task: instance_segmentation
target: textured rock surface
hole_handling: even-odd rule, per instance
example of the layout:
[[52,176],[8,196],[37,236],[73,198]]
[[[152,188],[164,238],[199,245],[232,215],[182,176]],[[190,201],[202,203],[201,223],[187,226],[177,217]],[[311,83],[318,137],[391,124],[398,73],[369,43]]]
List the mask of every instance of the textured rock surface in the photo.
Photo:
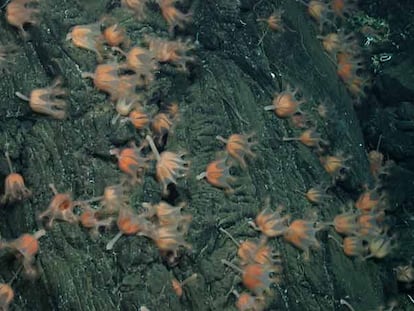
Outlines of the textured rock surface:
[[[190,76],[162,71],[153,91],[153,99],[160,98],[165,101],[178,99],[181,110],[181,119],[173,135],[168,138],[168,147],[187,150],[192,163],[192,175],[177,188],[177,200],[189,202],[188,212],[194,215],[188,238],[193,247],[191,251],[183,252],[178,265],[172,268],[165,264],[152,242],[140,237],[122,238],[112,252],[105,251],[105,246],[115,233],[104,233],[94,241],[83,228],[60,222],[41,241],[41,252],[37,258],[44,272],[40,279],[32,282],[19,278],[12,284],[17,294],[13,305],[15,310],[137,310],[142,304],[153,310],[234,310],[234,298],[229,293],[233,287],[238,288],[239,277],[220,263],[221,259],[232,260],[236,255],[236,248],[232,242],[217,230],[220,225],[240,240],[259,236],[246,222],[262,209],[265,196],[270,197],[273,205],[283,204],[295,218],[304,217],[314,208],[296,192],[330,180],[313,151],[295,143],[283,143],[279,138],[292,134],[289,124],[263,109],[286,84],[298,86],[309,101],[307,110],[321,100],[327,100],[333,118],[326,121],[318,119],[318,130],[331,142],[330,151],[352,155],[351,169],[346,180],[333,190],[334,198],[328,206],[316,208],[320,219],[329,221],[369,178],[367,161],[360,127],[349,95],[337,77],[334,66],[325,55],[316,37],[316,28],[302,6],[292,1],[283,1],[285,32],[267,33],[262,43],[258,44],[266,27],[256,22],[256,18],[269,15],[281,1],[215,1],[193,1],[194,23],[187,32],[198,39],[197,62]],[[101,194],[105,186],[117,183],[121,175],[109,150],[112,146],[122,146],[139,137],[131,127],[111,124],[114,112],[105,95],[94,90],[90,81],[81,78],[81,72],[94,71],[95,54],[74,48],[64,38],[72,25],[90,23],[107,13],[121,18],[133,41],[139,44],[142,33],[157,33],[166,36],[166,27],[159,14],[154,11],[148,24],[140,24],[119,8],[116,1],[59,1],[45,0],[41,2],[42,20],[39,28],[29,28],[30,40],[24,42],[12,28],[6,24],[3,14],[0,19],[0,39],[2,44],[13,43],[18,47],[14,63],[0,80],[0,147],[3,152],[7,143],[15,169],[23,174],[34,195],[32,199],[22,204],[2,208],[0,226],[2,238],[9,239],[37,229],[36,215],[46,208],[52,195],[47,184],[54,183],[59,191],[71,191],[75,198],[86,199]],[[383,303],[384,297],[379,265],[372,261],[363,262],[345,257],[341,249],[322,232],[319,236],[322,248],[312,253],[309,261],[304,261],[296,249],[279,240],[272,240],[270,244],[282,254],[284,268],[282,284],[274,289],[275,296],[268,310],[340,310],[339,300],[346,297],[356,310],[372,310]],[[228,196],[204,182],[196,182],[195,177],[222,147],[215,135],[227,136],[235,132],[255,132],[258,138],[257,157],[246,171],[237,171],[239,189],[235,195]],[[55,76],[62,76],[69,91],[70,119],[57,121],[31,113],[26,103],[14,96],[15,90],[27,94],[32,88],[47,86]],[[159,187],[150,173],[142,187],[137,187],[130,197],[135,208],[145,201],[157,202],[160,198]],[[172,276],[183,279],[195,272],[201,277],[185,289],[185,296],[180,300],[175,295],[170,284]],[[12,261],[2,257],[1,274],[7,282],[17,268]],[[7,175],[8,169],[4,158],[0,163],[0,180]]]

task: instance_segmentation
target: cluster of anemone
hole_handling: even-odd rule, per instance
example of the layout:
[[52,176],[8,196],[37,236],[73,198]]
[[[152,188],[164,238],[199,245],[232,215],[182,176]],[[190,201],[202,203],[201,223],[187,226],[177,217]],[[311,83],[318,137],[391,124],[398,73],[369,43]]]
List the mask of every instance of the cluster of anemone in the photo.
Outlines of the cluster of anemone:
[[272,105],[265,106],[264,110],[269,111],[273,111],[278,118],[284,119],[288,119],[293,127],[298,129],[301,131],[298,136],[288,137],[287,136],[282,138],[283,141],[298,141],[308,147],[321,151],[323,146],[328,144],[326,140],[322,139],[320,134],[316,131],[316,127],[309,112],[303,109],[302,105],[306,103],[306,99],[300,95],[300,90],[287,84],[286,89],[278,93],[275,93],[272,101]]
[[[107,94],[117,113],[113,120],[113,124],[120,119],[120,124],[130,123],[142,135],[139,147],[132,141],[128,147],[110,149],[110,154],[117,156],[119,169],[127,176],[121,181],[133,185],[140,184],[154,159],[156,163],[156,179],[162,186],[162,193],[165,197],[169,194],[168,187],[172,184],[176,184],[178,179],[184,177],[189,168],[189,162],[183,159],[185,152],[159,151],[164,148],[168,134],[172,133],[173,128],[179,117],[178,106],[176,102],[162,103],[155,113],[148,95],[156,80],[156,75],[162,65],[168,63],[175,67],[179,71],[188,71],[187,63],[195,59],[187,54],[194,46],[189,42],[178,39],[166,39],[148,35],[144,35],[142,39],[146,46],[132,45],[126,30],[112,18],[106,17],[95,23],[84,25],[78,25],[72,28],[67,37],[76,47],[86,49],[96,53],[98,63],[93,73],[83,72],[82,77],[91,78],[96,89]],[[162,14],[169,26],[170,35],[176,27],[181,28],[190,21],[191,14],[179,11],[174,5],[175,1],[155,1],[160,7]],[[136,18],[143,19],[151,1],[122,1],[122,5],[128,10],[133,12]]]
[[297,0],[306,6],[307,6],[307,10],[310,16],[318,23],[321,32],[325,27],[336,27],[357,11],[356,0],[311,0],[307,2],[303,0]]
[[[107,249],[112,249],[116,241],[123,235],[132,235],[145,236],[153,240],[163,255],[174,259],[180,246],[190,248],[189,244],[183,239],[187,233],[191,219],[191,215],[181,215],[182,205],[172,206],[163,201],[156,204],[144,203],[143,211],[138,212],[129,205],[126,193],[143,182],[150,169],[155,165],[155,177],[161,186],[161,196],[168,197],[171,187],[177,185],[179,179],[186,177],[189,170],[189,161],[183,158],[187,152],[181,151],[164,150],[167,140],[179,118],[179,108],[176,102],[162,103],[155,113],[148,94],[157,79],[157,74],[162,66],[168,63],[178,71],[188,71],[187,63],[195,59],[187,54],[193,47],[189,40],[168,39],[147,35],[142,37],[143,46],[133,45],[126,30],[115,20],[108,16],[95,23],[74,26],[66,37],[74,46],[94,52],[98,63],[93,73],[83,72],[82,77],[91,78],[96,89],[107,94],[117,113],[112,122],[120,120],[120,124],[131,123],[140,135],[139,145],[132,141],[128,146],[112,148],[110,154],[116,156],[119,169],[124,173],[118,186],[110,186],[101,199],[100,207],[93,209],[90,205],[91,200],[80,202],[81,215],[75,220],[96,234],[101,227],[110,228],[116,223],[119,232],[107,245]],[[132,1],[124,0],[121,6],[134,13],[135,18],[144,19],[150,2],[157,3],[165,20],[169,26],[169,32],[172,37],[176,27],[182,28],[190,21],[191,13],[183,13],[175,7],[175,1],[166,0],[148,1]],[[54,214],[47,211],[40,216],[49,218]],[[61,219],[72,222],[73,210],[69,219]]]
[[[395,236],[389,235],[386,217],[387,200],[382,188],[380,179],[389,173],[390,161],[384,163],[384,157],[378,150],[369,152],[370,169],[375,186],[364,191],[354,203],[354,207],[337,215],[332,222],[317,221],[315,215],[301,219],[297,219],[290,222],[290,215],[282,216],[282,208],[273,211],[267,207],[259,213],[252,225],[265,239],[279,237],[304,252],[305,258],[309,258],[310,250],[320,248],[320,243],[317,238],[317,232],[323,229],[328,230],[331,225],[337,234],[343,237],[342,243],[332,236],[342,248],[346,256],[359,258],[365,260],[371,258],[381,259],[389,255],[395,247]],[[282,141],[297,141],[315,151],[323,168],[331,177],[332,182],[328,186],[320,185],[309,188],[306,192],[301,192],[312,205],[322,205],[331,198],[326,192],[330,188],[335,188],[338,180],[344,179],[350,168],[348,162],[353,157],[345,155],[342,151],[331,152],[328,140],[323,139],[316,129],[319,119],[326,119],[330,113],[325,102],[316,107],[312,108],[299,88],[288,84],[284,89],[273,96],[272,104],[264,107],[265,111],[273,111],[277,118],[288,120],[292,130],[301,132],[296,135],[287,135],[281,138]],[[341,31],[335,27],[353,13],[357,8],[348,1],[311,1],[306,4],[312,17],[318,22],[322,33],[319,37],[322,41],[323,47],[337,64],[338,75],[355,97],[362,97],[366,83],[362,75],[362,61],[359,55],[358,45],[354,34]],[[238,299],[248,302],[253,310],[262,310],[264,306],[264,300],[261,296],[250,299],[237,295]],[[319,116],[312,115],[312,110],[316,110]],[[336,32],[325,32],[334,28]],[[238,306],[239,310],[246,309]]]
[[342,244],[337,240],[331,236],[343,249],[345,255],[352,257],[356,257],[364,259],[373,258],[381,259],[390,254],[395,245],[395,237],[387,234],[388,229],[386,223],[385,211],[387,206],[386,197],[379,189],[375,188],[364,191],[348,210],[336,216],[332,223],[336,232],[344,237]]
[[[281,217],[281,208],[273,212],[267,208],[258,215],[253,226],[267,237],[275,237],[282,236],[286,240],[305,252],[307,258],[310,248],[318,248],[319,244],[315,237],[317,231],[328,225],[332,225],[337,233],[345,236],[342,247],[346,256],[358,257],[366,259],[371,257],[382,258],[388,255],[395,246],[395,237],[388,235],[384,219],[387,202],[381,188],[381,178],[387,175],[391,163],[388,161],[384,163],[384,157],[378,150],[374,150],[369,153],[370,170],[375,183],[374,187],[363,192],[354,205],[356,210],[345,211],[335,217],[332,223],[318,223],[314,220],[295,220],[287,227],[288,216]],[[292,127],[301,129],[302,133],[296,137],[283,137],[282,141],[299,141],[304,145],[315,150],[322,166],[332,179],[332,184],[327,186],[320,185],[309,188],[306,192],[302,193],[310,203],[317,205],[324,203],[331,198],[326,192],[330,188],[335,186],[336,181],[344,179],[346,173],[350,168],[347,163],[351,156],[346,156],[340,151],[333,154],[327,149],[329,142],[323,139],[315,130],[317,118],[308,111],[301,107],[306,101],[303,96],[299,96],[299,89],[288,86],[285,90],[274,95],[272,105],[266,106],[264,110],[273,110],[276,116],[282,119],[288,119]],[[300,122],[302,126],[298,126],[297,119],[307,120],[307,122]],[[320,113],[321,108],[317,108],[320,117],[325,117],[325,113]],[[299,238],[299,233],[304,234]]]
[[278,253],[273,251],[266,238],[262,237],[259,241],[254,240],[236,241],[230,233],[221,227],[220,231],[227,235],[237,246],[237,263],[222,259],[222,263],[231,268],[238,273],[241,274],[242,284],[246,291],[240,293],[235,290],[233,292],[237,299],[236,306],[239,310],[253,310],[260,311],[265,309],[272,294],[271,288],[272,284],[280,284],[282,271],[282,262]]
[[250,222],[254,229],[261,232],[261,236],[259,241],[253,240],[247,240],[239,242],[234,239],[229,232],[221,228],[220,231],[227,235],[238,246],[237,255],[237,264],[223,259],[222,263],[230,267],[237,272],[241,274],[242,284],[247,291],[240,294],[236,291],[232,291],[237,297],[236,306],[239,310],[265,310],[272,296],[272,285],[282,283],[281,275],[283,271],[282,259],[279,253],[272,250],[271,246],[268,244],[268,240],[272,238],[282,237],[284,241],[303,251],[305,259],[309,259],[310,250],[319,248],[320,244],[316,237],[317,232],[326,227],[313,219],[297,219],[290,222],[290,215],[286,215],[282,216],[283,207],[280,206],[274,211],[268,207],[264,208],[257,216],[254,222]]
[[49,204],[48,208],[39,215],[39,220],[45,223],[46,228],[50,229],[53,225],[55,220],[67,222],[73,224],[79,224],[91,232],[96,237],[103,228],[108,230],[116,225],[119,232],[112,240],[108,242],[106,249],[111,250],[122,235],[128,235],[145,236],[153,240],[163,255],[168,256],[172,261],[176,256],[180,246],[190,248],[189,244],[185,242],[184,238],[188,231],[189,225],[191,221],[191,215],[182,214],[181,209],[186,205],[173,206],[163,201],[156,204],[143,203],[143,210],[139,213],[130,206],[127,191],[127,186],[120,184],[106,187],[102,196],[85,200],[73,200],[71,194],[58,192],[52,183],[50,186],[54,195]]
[[171,35],[176,27],[183,29],[187,24],[191,22],[192,18],[192,13],[185,13],[176,8],[175,4],[183,0],[122,0],[121,2],[123,6],[132,11],[137,19],[144,20],[146,16],[146,11],[151,3],[154,3],[158,5],[161,11],[163,17],[167,23],[169,27],[169,31]]
[[[372,257],[381,258],[387,255],[393,248],[393,239],[386,235],[385,229],[382,225],[385,204],[384,196],[380,194],[377,187],[362,194],[355,204],[358,212],[345,212],[335,217],[333,225],[338,233],[348,235],[344,240],[344,253],[350,256]],[[319,244],[315,238],[315,233],[321,228],[315,221],[295,220],[287,228],[286,217],[280,217],[280,209],[272,213],[267,207],[257,216],[254,227],[268,237],[283,236],[285,240],[308,253],[310,247],[317,248]],[[324,169],[332,178],[332,186],[335,185],[336,180],[345,178],[344,174],[349,168],[346,162],[351,158],[340,153],[330,154],[320,145],[329,146],[328,142],[324,140],[311,128],[305,130],[297,137],[283,137],[283,141],[297,140],[306,146],[315,148]],[[291,118],[296,115],[306,116],[310,114],[300,107],[306,101],[298,95],[298,89],[294,89],[288,86],[285,91],[275,94],[272,105],[266,106],[264,110],[273,110],[277,117],[290,119],[293,126],[297,125]],[[330,187],[315,186],[303,193],[309,202],[317,204],[330,197],[325,192]],[[372,161],[372,169],[375,178],[380,174],[382,163],[382,160]],[[307,233],[302,238],[302,242],[297,236],[298,232]],[[355,248],[349,251],[351,245]],[[296,232],[291,228],[297,228]],[[369,254],[364,253],[369,251]]]
[[[145,46],[131,45],[131,41],[128,37],[125,29],[117,21],[107,17],[95,23],[86,25],[80,25],[73,27],[66,38],[72,41],[74,46],[96,52],[98,63],[94,72],[83,72],[82,77],[91,78],[96,89],[107,94],[116,111],[116,115],[113,119],[114,124],[119,120],[121,124],[130,123],[144,136],[149,133],[158,144],[163,146],[165,137],[172,131],[174,125],[178,119],[178,104],[174,102],[161,104],[159,109],[154,109],[148,94],[156,81],[157,75],[163,65],[168,64],[178,71],[188,72],[188,63],[194,61],[194,57],[186,54],[195,47],[187,40],[161,38],[149,35],[144,35],[142,41]],[[129,9],[133,9],[133,3],[126,1],[125,6]]]
[[345,85],[350,93],[357,99],[361,98],[365,96],[365,90],[369,85],[369,79],[364,72],[363,59],[360,47],[355,33],[346,31],[346,20],[354,15],[358,10],[356,1],[352,0],[312,0],[307,2],[299,1],[307,6],[309,15],[319,24],[319,30],[321,33],[318,37],[322,42],[323,47],[337,67],[337,74],[340,79]]
[[[132,141],[129,146],[111,149],[110,153],[117,156],[119,168],[124,174],[118,184],[107,186],[101,196],[83,200],[75,200],[70,193],[58,191],[54,185],[50,184],[53,195],[47,208],[39,214],[38,219],[46,227],[32,234],[23,234],[19,238],[9,241],[0,241],[0,250],[13,253],[21,264],[24,275],[32,279],[41,275],[34,257],[39,253],[39,239],[59,221],[82,226],[95,238],[100,232],[117,227],[119,232],[107,244],[107,249],[112,249],[122,235],[144,236],[154,241],[161,254],[173,264],[181,247],[190,249],[191,245],[184,241],[193,216],[181,213],[185,203],[174,206],[164,201],[156,203],[143,203],[141,209],[137,210],[130,205],[129,193],[142,182],[153,163],[155,167],[155,177],[160,185],[162,197],[168,197],[170,189],[176,185],[179,179],[186,177],[189,170],[189,161],[183,158],[187,152],[181,151],[164,150],[167,140],[179,118],[179,108],[177,102],[150,105],[149,91],[153,86],[162,67],[167,64],[177,71],[188,73],[188,63],[195,60],[192,56],[187,55],[194,47],[191,41],[175,38],[174,32],[176,28],[182,28],[191,21],[191,13],[184,13],[175,7],[176,0],[136,1],[122,0],[122,6],[127,10],[133,12],[136,18],[144,18],[149,3],[154,2],[158,5],[162,15],[168,25],[169,39],[148,35],[142,37],[143,46],[134,46],[125,28],[113,17],[105,17],[94,23],[73,26],[65,38],[76,47],[90,51],[96,55],[97,65],[93,73],[84,72],[83,77],[92,78],[96,89],[109,95],[109,99],[113,104],[117,114],[113,119],[113,124],[120,119],[120,124],[131,123],[140,135],[140,143],[138,147]],[[28,103],[33,112],[46,115],[54,119],[63,120],[68,117],[67,92],[62,86],[63,79],[58,77],[47,87],[33,89],[28,96],[16,91],[16,96]],[[13,0],[6,6],[6,18],[10,25],[15,26],[26,39],[29,35],[24,28],[28,25],[37,25],[40,12],[36,0]],[[0,198],[0,205],[11,205],[22,201],[31,196],[32,192],[25,186],[23,176],[13,170],[9,153],[5,152],[10,172],[5,181],[4,193]],[[0,308],[5,311],[15,296],[10,282],[0,284]],[[174,278],[172,284],[177,295],[182,295],[182,286],[196,278],[196,273],[180,283]],[[1,47],[0,52],[0,60],[2,67],[8,64],[12,48]],[[156,111],[149,106],[156,106]]]
[[[0,283],[0,309],[7,310],[14,297],[14,291],[11,286],[15,278],[21,273],[22,273],[25,278],[33,280],[37,278],[41,272],[36,262],[36,256],[40,249],[38,240],[47,233],[44,229],[41,229],[32,234],[24,233],[17,238],[9,241],[4,240],[0,240],[0,251],[3,253],[8,253],[13,255],[19,263],[21,267],[12,279],[7,283]],[[9,174],[5,177],[4,193],[0,198],[0,206],[3,207],[19,203],[29,198],[33,193],[26,187],[24,179],[22,175],[14,171],[8,150],[7,150],[5,155],[9,168]]]
[[[180,180],[188,176],[190,165],[185,151],[165,150],[166,143],[179,119],[179,105],[175,102],[163,103],[154,110],[147,92],[154,86],[160,69],[167,64],[178,71],[188,72],[188,64],[195,59],[188,54],[194,47],[190,41],[144,35],[141,45],[133,45],[125,29],[116,20],[106,17],[94,23],[74,26],[65,38],[76,47],[96,53],[97,64],[94,72],[84,72],[83,77],[92,79],[96,89],[107,94],[116,111],[113,122],[131,123],[140,135],[139,145],[132,141],[129,145],[111,149],[110,153],[116,157],[121,176],[119,184],[107,186],[101,196],[83,200],[74,200],[70,193],[60,192],[50,183],[53,196],[47,208],[38,217],[49,230],[57,220],[83,226],[95,237],[102,231],[116,227],[118,232],[105,246],[110,251],[122,236],[143,236],[153,241],[163,256],[173,265],[181,248],[190,249],[191,245],[185,240],[192,219],[191,215],[182,213],[185,203],[167,204],[171,189],[178,186]],[[268,242],[272,238],[280,238],[303,252],[305,259],[309,258],[311,249],[319,249],[318,231],[332,226],[339,235],[345,236],[341,245],[347,256],[365,258],[384,258],[394,247],[394,238],[388,235],[384,219],[386,203],[385,197],[378,186],[363,192],[354,204],[355,208],[337,215],[331,223],[322,223],[312,216],[291,220],[290,215],[282,215],[283,208],[272,209],[265,207],[251,224],[253,228],[261,233],[260,239],[237,242],[226,230],[220,229],[237,244],[237,262],[221,261],[241,275],[244,293],[233,291],[237,298],[236,306],[240,310],[264,310],[271,295],[271,286],[281,283],[282,262],[278,253],[274,252]],[[338,75],[354,96],[362,96],[366,82],[359,73],[362,67],[354,35],[342,31],[328,32],[357,10],[351,0],[312,1],[306,3],[309,13],[320,25],[322,45],[336,62]],[[331,154],[325,150],[329,143],[316,131],[316,123],[302,105],[306,101],[299,88],[288,86],[282,91],[275,94],[271,104],[264,110],[272,110],[277,117],[288,120],[299,133],[282,137],[282,141],[297,141],[316,152],[323,168],[333,179],[333,187],[349,168],[347,162],[350,157],[339,152]],[[257,143],[253,134],[235,133],[226,138],[219,136],[215,137],[225,145],[223,152],[197,176],[198,180],[205,178],[209,184],[228,193],[234,192],[233,185],[235,178],[230,172],[234,166],[246,169],[255,156],[254,147]],[[29,96],[16,93],[19,98],[27,101],[34,112],[48,115],[56,119],[67,118],[66,90],[62,88],[62,80],[57,78],[51,86],[32,90]],[[147,11],[157,5],[168,26],[170,37],[174,37],[174,29],[183,27],[191,21],[191,13],[181,12],[175,5],[178,0],[122,0],[120,4],[137,18],[144,21]],[[29,277],[36,277],[39,273],[35,265],[35,257],[39,250],[38,240],[47,232],[43,228],[32,234],[24,234],[13,241],[0,241],[0,249],[10,250],[22,264],[24,273]],[[31,6],[37,0],[11,0],[6,9],[6,19],[26,37],[24,25],[37,23],[38,9]],[[156,203],[144,202],[139,210],[132,207],[128,199],[131,190],[143,183],[151,170],[160,187],[162,200]],[[5,191],[0,203],[7,204],[24,200],[31,195],[21,175],[14,172],[8,154],[6,154],[10,172],[5,181]],[[314,186],[303,193],[309,202],[316,205],[329,198],[325,186]],[[266,23],[268,27],[259,42],[263,40],[267,30],[282,30],[282,11],[278,10],[266,18],[258,18],[257,21]],[[381,155],[371,153],[369,157],[373,176],[378,181],[386,170]],[[13,297],[13,292],[9,284],[0,284],[0,293],[5,300],[0,306],[6,309]],[[183,293],[183,286],[196,279],[197,273],[182,281],[172,279],[172,288],[180,298]],[[322,104],[316,109],[321,117],[326,116],[326,107]],[[0,61],[6,57],[0,52]]]
[[344,253],[348,256],[352,257],[356,257],[364,259],[373,258],[381,259],[389,255],[396,246],[396,239],[395,235],[389,235],[389,225],[387,219],[386,212],[388,208],[388,199],[383,186],[383,179],[389,175],[389,171],[393,164],[391,160],[385,161],[384,156],[379,150],[379,142],[377,148],[368,153],[368,158],[370,166],[370,173],[374,182],[371,188],[364,184],[364,189],[356,200],[350,204],[349,208],[335,217],[332,223],[336,232],[343,237],[342,245],[336,238],[331,236],[343,249]]
[[216,159],[208,164],[205,171],[196,176],[197,180],[206,179],[208,183],[217,188],[222,189],[228,194],[233,193],[235,191],[231,185],[236,181],[235,177],[231,175],[230,169],[234,166],[239,166],[245,170],[247,167],[247,159],[251,159],[255,157],[253,150],[253,147],[258,143],[253,139],[254,133],[250,134],[232,134],[226,139],[221,136],[215,136],[218,140],[226,144],[224,153],[220,153]]
[[[333,154],[329,153],[327,148],[329,144],[328,140],[323,139],[316,129],[317,118],[311,114],[311,109],[306,110],[301,106],[307,102],[304,97],[300,95],[299,87],[294,88],[287,84],[285,90],[275,94],[272,101],[272,105],[265,106],[264,110],[269,111],[273,111],[278,118],[284,119],[288,119],[293,128],[299,129],[301,132],[296,136],[288,136],[282,137],[282,141],[297,141],[317,152],[320,162],[325,170],[332,178],[333,184],[337,180],[345,177],[345,172],[350,169],[346,163],[351,157],[345,156],[339,151]],[[320,117],[326,117],[326,107],[321,104],[317,110]]]
[[309,259],[311,249],[319,249],[320,244],[316,237],[317,232],[326,227],[319,222],[318,222],[314,214],[307,218],[309,219],[296,219],[290,222],[290,215],[281,216],[284,207],[280,206],[273,212],[269,207],[265,207],[257,216],[254,222],[250,222],[254,229],[261,232],[264,238],[272,238],[283,237],[284,240],[299,249],[303,251],[304,257],[305,259]]
[[44,229],[41,229],[32,234],[24,233],[17,238],[10,241],[0,241],[0,250],[13,254],[18,262],[20,263],[21,267],[11,280],[7,283],[0,283],[0,309],[7,311],[14,297],[14,291],[11,285],[18,274],[23,273],[24,277],[28,279],[33,280],[39,277],[41,270],[35,258],[38,253],[40,248],[38,240],[47,233]]
[[[332,223],[319,223],[314,220],[295,220],[287,227],[287,216],[281,217],[281,210],[279,209],[273,212],[267,208],[260,213],[253,224],[254,228],[262,232],[266,237],[275,237],[282,236],[286,241],[303,250],[308,258],[309,248],[318,248],[319,244],[315,237],[317,231],[328,225],[332,225],[337,233],[345,236],[341,246],[347,256],[358,257],[366,259],[371,257],[382,258],[388,255],[395,246],[394,237],[388,235],[384,219],[387,202],[381,187],[380,178],[387,173],[390,163],[384,163],[383,155],[377,151],[371,151],[369,155],[371,174],[376,183],[374,187],[363,192],[354,204],[355,210],[345,211],[335,217]],[[306,102],[299,94],[299,89],[288,86],[284,91],[275,94],[272,105],[266,106],[264,110],[273,110],[276,116],[283,119],[288,119],[293,127],[297,126],[292,117],[299,116],[310,121],[312,127],[305,129],[298,137],[283,137],[282,141],[299,141],[304,145],[315,150],[324,169],[332,178],[332,183],[329,187],[321,185],[309,188],[306,192],[302,193],[310,203],[318,205],[331,198],[326,192],[328,188],[335,186],[336,181],[345,178],[345,173],[350,169],[346,162],[352,157],[344,156],[342,152],[329,153],[327,149],[329,145],[328,141],[322,139],[314,130],[316,119],[309,116],[311,114],[300,106]]]
[[[61,87],[62,81],[60,78],[56,78],[51,86],[44,88],[38,88],[31,91],[30,96],[28,96],[16,91],[16,95],[20,98],[28,102],[30,107],[34,112],[44,114],[56,119],[64,119],[67,115],[67,102],[62,98],[66,96],[66,90]],[[28,25],[37,25],[39,22],[39,16],[40,10],[38,7],[39,0],[11,0],[6,7],[6,19],[9,24],[18,29],[23,38],[28,38],[28,34],[24,28]],[[0,67],[4,66],[11,62],[7,57],[14,52],[15,48],[16,47],[10,46],[0,48]]]

